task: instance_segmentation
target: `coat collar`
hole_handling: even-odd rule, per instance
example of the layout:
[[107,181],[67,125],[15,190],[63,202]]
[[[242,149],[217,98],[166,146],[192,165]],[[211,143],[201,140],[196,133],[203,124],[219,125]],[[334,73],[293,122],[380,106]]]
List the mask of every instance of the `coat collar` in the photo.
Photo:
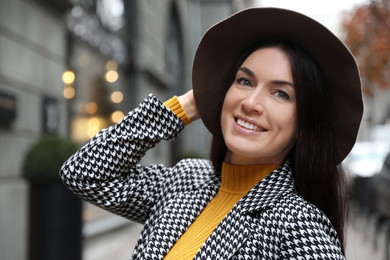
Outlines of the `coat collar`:
[[290,163],[286,162],[256,185],[239,201],[222,221],[207,240],[196,255],[194,259],[230,259],[246,240],[257,230],[256,228],[259,224],[259,219],[255,217],[256,213],[274,206],[279,199],[289,193],[294,192],[295,188],[294,180],[291,172]]
[[279,167],[258,183],[238,202],[236,206],[239,207],[240,212],[251,212],[260,211],[267,208],[273,207],[278,200],[284,195],[295,191],[295,182],[291,170],[290,162],[287,161]]

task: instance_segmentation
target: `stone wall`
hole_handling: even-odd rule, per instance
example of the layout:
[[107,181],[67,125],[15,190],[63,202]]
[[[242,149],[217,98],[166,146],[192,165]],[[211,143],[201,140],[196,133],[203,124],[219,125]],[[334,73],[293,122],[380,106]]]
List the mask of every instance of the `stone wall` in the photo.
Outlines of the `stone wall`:
[[13,0],[14,1],[0,0],[0,94],[6,94],[14,97],[16,102],[15,110],[16,116],[12,122],[5,123],[1,121],[0,132],[0,230],[1,235],[0,244],[1,259],[26,259],[27,255],[28,211],[28,183],[20,176],[25,152],[31,143],[43,133],[43,97],[49,97],[54,99],[58,102],[59,114],[58,128],[60,133],[65,133],[66,125],[65,102],[62,97],[62,87],[61,76],[65,68],[65,30],[62,18],[54,15],[31,1]]

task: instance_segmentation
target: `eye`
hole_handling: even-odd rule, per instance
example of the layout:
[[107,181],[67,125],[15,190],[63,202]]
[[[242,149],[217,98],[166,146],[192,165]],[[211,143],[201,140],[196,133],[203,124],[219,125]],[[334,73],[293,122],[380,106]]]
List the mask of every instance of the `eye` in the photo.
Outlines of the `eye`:
[[252,86],[251,81],[249,79],[245,78],[239,78],[236,80],[238,84],[244,86],[248,86],[248,87]]
[[290,97],[286,92],[281,90],[278,90],[274,93],[277,98],[284,100],[289,100],[290,98]]

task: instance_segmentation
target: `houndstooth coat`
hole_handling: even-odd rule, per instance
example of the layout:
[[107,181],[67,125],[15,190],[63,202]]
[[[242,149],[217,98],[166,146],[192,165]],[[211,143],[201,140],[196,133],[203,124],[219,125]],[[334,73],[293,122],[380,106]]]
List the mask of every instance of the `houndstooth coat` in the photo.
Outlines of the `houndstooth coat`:
[[[187,159],[170,168],[160,165],[141,166],[138,163],[147,150],[155,146],[160,140],[172,140],[184,126],[178,117],[151,94],[136,109],[132,111],[118,124],[101,131],[88,143],[64,163],[60,173],[64,183],[76,194],[85,200],[118,215],[145,224],[133,254],[133,259],[163,259],[170,249],[217,193],[220,185],[220,174],[216,174],[209,160]],[[194,259],[343,259],[337,234],[325,214],[302,198],[295,190],[293,178],[288,161],[251,189],[233,208],[217,227],[198,252]]]

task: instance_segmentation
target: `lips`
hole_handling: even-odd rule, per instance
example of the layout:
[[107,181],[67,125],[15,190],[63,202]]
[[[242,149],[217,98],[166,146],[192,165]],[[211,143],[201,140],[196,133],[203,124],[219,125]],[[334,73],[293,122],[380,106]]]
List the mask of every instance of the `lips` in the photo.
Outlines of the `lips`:
[[252,123],[246,121],[240,118],[236,118],[236,123],[240,126],[247,129],[255,131],[260,132],[266,131],[266,129],[262,128],[259,126]]

